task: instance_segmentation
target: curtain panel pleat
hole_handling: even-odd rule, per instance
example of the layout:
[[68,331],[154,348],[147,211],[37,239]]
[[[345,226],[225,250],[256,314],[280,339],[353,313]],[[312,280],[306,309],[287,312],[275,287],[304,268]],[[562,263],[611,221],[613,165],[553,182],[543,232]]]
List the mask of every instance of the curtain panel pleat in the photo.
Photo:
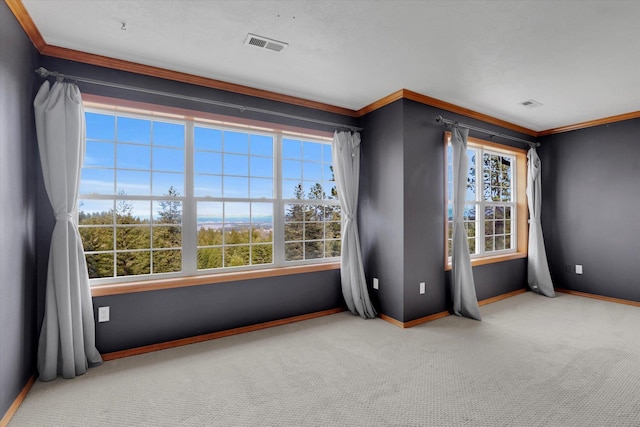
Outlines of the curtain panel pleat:
[[531,290],[547,297],[555,297],[554,289],[548,265],[540,217],[542,200],[541,183],[541,162],[536,150],[533,146],[527,153],[528,166],[527,175],[527,187],[526,191],[529,211],[528,265],[528,283]]
[[101,364],[102,359],[95,346],[95,326],[88,273],[81,240],[77,226],[72,215],[75,209],[79,182],[85,147],[85,119],[80,91],[74,83],[57,82],[51,87],[49,82],[45,80],[34,99],[34,107],[37,137],[46,192],[52,205],[56,220],[51,239],[46,286],[45,313],[39,339],[38,356],[38,370],[41,381],[50,381],[61,375],[65,378],[72,378],[86,372],[89,367]]
[[332,145],[334,173],[342,212],[341,274],[341,283],[343,295],[348,308],[353,313],[366,319],[376,317],[376,312],[369,298],[364,271],[357,220],[360,160],[360,133],[335,132]]
[[464,216],[468,171],[467,147],[468,129],[453,127],[451,135],[451,142],[453,154],[453,189],[454,193],[453,218],[452,263],[451,283],[452,287],[453,310],[456,315],[468,317],[477,320],[481,320],[477,299],[468,243],[467,233],[464,227]]

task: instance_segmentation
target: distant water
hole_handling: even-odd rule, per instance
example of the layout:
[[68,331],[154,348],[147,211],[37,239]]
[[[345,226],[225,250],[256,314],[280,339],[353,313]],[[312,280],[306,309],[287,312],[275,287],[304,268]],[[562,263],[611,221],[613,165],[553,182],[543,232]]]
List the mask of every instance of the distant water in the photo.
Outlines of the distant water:
[[218,229],[223,227],[223,226],[235,228],[247,228],[252,227],[256,228],[269,229],[273,228],[273,217],[254,217],[252,221],[249,217],[228,217],[224,219],[219,217],[199,217],[197,224],[197,228],[211,228]]

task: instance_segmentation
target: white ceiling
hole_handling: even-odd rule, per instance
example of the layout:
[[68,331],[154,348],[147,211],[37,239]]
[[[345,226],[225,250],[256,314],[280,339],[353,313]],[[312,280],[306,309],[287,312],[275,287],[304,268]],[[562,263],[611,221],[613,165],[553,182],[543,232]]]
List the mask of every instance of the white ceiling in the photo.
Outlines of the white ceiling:
[[[496,0],[443,1],[269,0],[211,0],[207,1],[153,0],[22,0],[47,44],[179,71],[356,110],[403,88],[538,131],[640,110],[640,1]],[[242,44],[248,32],[290,43],[281,54]],[[530,98],[544,104],[531,110],[518,104]]]

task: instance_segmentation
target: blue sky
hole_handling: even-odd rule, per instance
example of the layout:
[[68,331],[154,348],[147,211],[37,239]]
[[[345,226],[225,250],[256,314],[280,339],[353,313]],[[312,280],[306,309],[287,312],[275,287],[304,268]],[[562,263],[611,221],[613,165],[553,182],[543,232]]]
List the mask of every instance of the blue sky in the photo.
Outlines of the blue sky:
[[[122,194],[140,196],[163,196],[172,185],[181,195],[185,195],[185,126],[182,124],[86,112],[87,142],[79,193],[105,195]],[[274,199],[274,136],[215,129],[197,125],[194,130],[194,197],[254,198]],[[334,183],[330,182],[331,145],[284,138],[282,144],[282,168],[283,198],[294,198],[295,186],[302,182],[306,194],[315,183],[321,183],[328,194]],[[83,199],[81,209],[87,212],[99,212],[111,209],[113,201]],[[221,216],[221,203],[203,202],[198,205],[198,217]],[[249,203],[226,203],[225,216],[246,216],[249,211]],[[149,208],[156,216],[157,210],[146,201],[133,203],[135,215],[146,218],[150,215]],[[254,203],[251,210],[254,216],[272,216],[272,203]]]

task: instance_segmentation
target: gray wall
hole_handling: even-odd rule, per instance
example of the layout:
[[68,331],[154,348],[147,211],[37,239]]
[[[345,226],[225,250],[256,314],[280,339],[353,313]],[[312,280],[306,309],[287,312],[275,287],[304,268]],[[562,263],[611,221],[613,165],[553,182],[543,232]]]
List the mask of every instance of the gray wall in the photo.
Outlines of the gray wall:
[[[359,228],[365,272],[372,301],[378,311],[396,319],[404,319],[404,260],[403,210],[404,142],[402,122],[403,112],[402,102],[395,102],[365,116],[362,121],[361,171],[360,176],[359,209]],[[372,281],[374,277],[379,279],[379,290],[372,290]]]
[[0,417],[1,419],[35,370],[36,340],[36,294],[35,255],[35,177],[33,170],[38,164],[32,103],[36,81],[34,71],[38,54],[4,2],[0,2],[0,315]]
[[[97,348],[103,353],[116,351],[294,316],[340,307],[343,303],[338,270],[269,278],[100,297],[93,298],[94,313],[99,306],[110,306],[110,322],[96,324]],[[357,124],[356,120],[350,117],[222,91],[47,57],[43,57],[40,64],[49,70],[106,81],[271,110],[345,124]],[[210,112],[328,131],[333,131],[331,127],[252,113],[153,95],[79,83],[82,92]],[[39,213],[39,259],[46,260],[49,241],[54,221],[49,205]],[[41,185],[38,202],[44,205],[46,196]],[[39,271],[46,271],[46,261],[42,261],[38,266]]]
[[[437,115],[498,132],[524,138],[532,138],[496,126],[409,100],[399,100],[365,116],[362,121],[364,129],[363,138],[359,218],[365,268],[368,284],[378,311],[402,322],[406,322],[450,309],[449,273],[444,272],[444,127],[434,122]],[[474,276],[478,300],[485,299],[526,287],[526,260],[515,260],[475,267]],[[371,277],[380,277],[380,289],[376,291],[371,289]],[[426,282],[426,294],[419,295],[419,282]],[[494,141],[521,148],[524,146],[508,141]],[[486,135],[471,132],[471,136],[486,139]]]
[[[550,268],[555,286],[568,289],[640,302],[640,118],[550,136],[543,138],[540,153],[542,164],[543,201],[542,222]],[[575,274],[575,264],[583,264],[583,275]]]
[[339,286],[339,270],[328,271],[207,285],[93,298],[95,312],[98,306],[110,306],[111,322],[97,324],[97,348],[104,353],[205,334],[339,307],[343,304]]

